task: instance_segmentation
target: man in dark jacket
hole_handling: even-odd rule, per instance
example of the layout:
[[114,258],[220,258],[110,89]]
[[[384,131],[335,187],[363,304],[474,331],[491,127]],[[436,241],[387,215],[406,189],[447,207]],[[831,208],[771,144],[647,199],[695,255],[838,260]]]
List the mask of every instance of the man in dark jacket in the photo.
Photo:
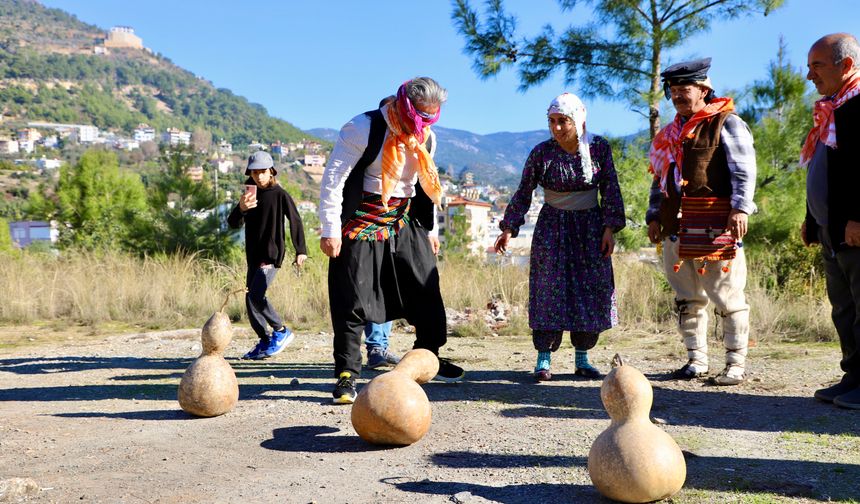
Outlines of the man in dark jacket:
[[832,316],[841,344],[843,377],[839,383],[816,391],[815,398],[847,408],[860,409],[860,205],[857,201],[856,191],[860,185],[860,64],[860,45],[855,37],[846,33],[826,35],[814,43],[808,54],[808,78],[824,98],[815,103],[814,124],[801,151],[801,165],[808,166],[807,185],[807,213],[801,232],[805,244],[821,243],[828,297],[832,305]]

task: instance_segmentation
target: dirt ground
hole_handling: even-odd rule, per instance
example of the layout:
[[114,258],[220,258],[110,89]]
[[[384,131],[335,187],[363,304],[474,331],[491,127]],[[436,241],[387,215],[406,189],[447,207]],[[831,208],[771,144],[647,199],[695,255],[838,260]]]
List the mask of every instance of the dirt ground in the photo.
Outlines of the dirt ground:
[[[31,327],[0,327],[0,502],[287,502],[292,503],[437,502],[510,503],[605,502],[591,485],[586,466],[590,443],[610,424],[599,398],[600,382],[578,379],[573,373],[573,352],[567,341],[553,359],[554,381],[537,385],[530,377],[534,354],[529,337],[451,338],[442,353],[467,369],[467,381],[460,384],[431,383],[424,386],[433,407],[433,425],[423,440],[404,448],[380,448],[362,442],[350,424],[350,406],[331,405],[332,374],[330,333],[303,334],[280,356],[260,363],[236,359],[253,344],[248,329],[239,327],[226,356],[240,380],[240,401],[234,410],[217,418],[196,419],[181,411],[175,398],[182,371],[200,351],[199,329],[133,334],[102,334]],[[751,350],[748,382],[738,387],[718,388],[703,382],[664,381],[663,374],[684,362],[681,344],[673,335],[611,331],[590,355],[603,371],[616,351],[651,379],[655,395],[652,417],[679,443],[687,459],[687,482],[672,502],[773,502],[860,501],[860,413],[813,401],[812,390],[838,378],[838,348],[833,345],[760,345]],[[413,334],[394,333],[392,347],[402,353],[412,344]],[[35,485],[20,494],[10,490],[12,478],[30,478]],[[719,372],[722,353],[720,342],[712,343],[712,372]],[[367,372],[360,384],[378,373]]]

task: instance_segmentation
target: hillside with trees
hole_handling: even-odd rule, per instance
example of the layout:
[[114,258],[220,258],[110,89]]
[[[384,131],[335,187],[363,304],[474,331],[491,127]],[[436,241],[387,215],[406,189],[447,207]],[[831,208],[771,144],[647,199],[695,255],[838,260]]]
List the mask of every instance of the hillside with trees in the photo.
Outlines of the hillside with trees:
[[48,8],[29,0],[0,0],[0,112],[9,119],[89,124],[105,129],[129,132],[140,123],[146,123],[161,131],[171,126],[186,130],[203,129],[209,131],[213,138],[222,138],[239,145],[256,140],[298,141],[309,136],[287,122],[269,116],[265,108],[227,90],[216,88],[209,82],[173,64],[168,58],[145,49],[115,48],[97,53],[106,33],[104,29],[81,22],[76,17],[61,10]]

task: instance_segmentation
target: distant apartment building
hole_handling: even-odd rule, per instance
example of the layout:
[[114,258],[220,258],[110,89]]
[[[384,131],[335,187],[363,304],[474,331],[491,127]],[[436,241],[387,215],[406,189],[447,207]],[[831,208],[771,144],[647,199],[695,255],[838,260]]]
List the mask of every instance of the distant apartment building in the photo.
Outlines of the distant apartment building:
[[154,128],[145,123],[141,123],[135,128],[133,136],[134,140],[140,143],[148,141],[156,141],[156,132]]
[[248,144],[248,151],[251,153],[262,150],[265,150],[266,146],[260,142],[256,141],[255,141]]
[[306,200],[302,200],[297,203],[297,208],[300,213],[310,213],[317,214],[317,206],[314,202]]
[[59,140],[56,135],[47,136],[42,138],[41,143],[45,148],[50,149],[55,149],[59,147]]
[[0,138],[0,154],[15,154],[19,152],[19,146],[18,141],[6,138]]
[[142,39],[134,34],[133,28],[126,26],[114,26],[109,31],[103,45],[107,48],[124,48],[143,49]]
[[308,152],[313,153],[317,153],[322,149],[322,145],[320,143],[314,142],[307,142],[304,147]]
[[223,174],[229,173],[234,167],[234,163],[232,159],[220,158],[213,158],[210,163],[214,169]]
[[40,241],[46,242],[52,244],[57,242],[58,238],[58,231],[55,222],[35,221],[12,221],[9,224],[11,238],[14,246],[18,248],[23,248],[28,246],[35,242]]
[[271,153],[276,155],[283,156],[289,154],[289,148],[287,145],[283,144],[279,141],[278,142],[272,143],[270,147]]
[[187,169],[186,174],[189,178],[191,180],[195,182],[202,182],[204,175],[204,170],[202,166],[192,166]]
[[35,142],[31,140],[22,140],[18,139],[18,148],[20,152],[24,152],[29,154],[33,152],[35,148]]
[[191,139],[191,132],[181,130],[177,128],[168,128],[162,135],[162,141],[172,146],[181,145],[190,145]]
[[218,144],[218,152],[227,155],[232,154],[233,149],[232,148],[232,144],[228,142],[222,138]]
[[325,155],[313,154],[306,154],[304,157],[304,166],[324,166],[326,161]]
[[99,130],[97,127],[89,125],[74,125],[70,136],[75,141],[82,144],[95,143],[99,140]]
[[113,144],[116,149],[124,150],[129,151],[135,150],[140,148],[140,142],[137,140],[126,138],[118,138],[114,140]]
[[42,139],[42,135],[38,129],[34,128],[24,128],[17,131],[17,138],[19,142],[23,141],[27,141],[36,142]]
[[58,159],[48,159],[44,157],[36,160],[35,163],[36,167],[42,170],[51,170],[60,168],[62,164],[62,160]]
[[483,254],[490,238],[490,212],[493,206],[483,201],[468,200],[459,196],[450,198],[446,197],[442,201],[443,212],[437,215],[437,223],[440,235],[442,239],[451,232],[454,217],[459,214],[465,216],[467,225],[467,232],[469,236],[469,252],[476,255]]
[[95,126],[91,125],[69,124],[58,123],[40,122],[30,121],[27,125],[34,128],[48,129],[55,130],[63,138],[67,138],[80,143],[94,143],[98,141],[99,137],[99,129]]

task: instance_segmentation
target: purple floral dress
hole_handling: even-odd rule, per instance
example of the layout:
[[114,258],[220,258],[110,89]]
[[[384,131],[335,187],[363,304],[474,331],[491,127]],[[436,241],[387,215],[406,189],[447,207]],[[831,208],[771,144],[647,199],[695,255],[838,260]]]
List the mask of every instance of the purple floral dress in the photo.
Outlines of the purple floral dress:
[[624,206],[609,144],[603,137],[593,136],[590,148],[594,173],[591,182],[585,182],[581,165],[581,155],[565,152],[553,138],[541,143],[531,151],[524,168],[520,185],[505,212],[499,228],[512,231],[515,237],[531,204],[533,191],[539,186],[557,192],[599,190],[600,204],[589,210],[561,210],[546,204],[542,207],[536,224],[531,247],[530,278],[529,325],[534,330],[601,332],[616,325],[618,320],[611,258],[603,258],[600,249],[603,230],[606,225],[617,232],[625,226]]

